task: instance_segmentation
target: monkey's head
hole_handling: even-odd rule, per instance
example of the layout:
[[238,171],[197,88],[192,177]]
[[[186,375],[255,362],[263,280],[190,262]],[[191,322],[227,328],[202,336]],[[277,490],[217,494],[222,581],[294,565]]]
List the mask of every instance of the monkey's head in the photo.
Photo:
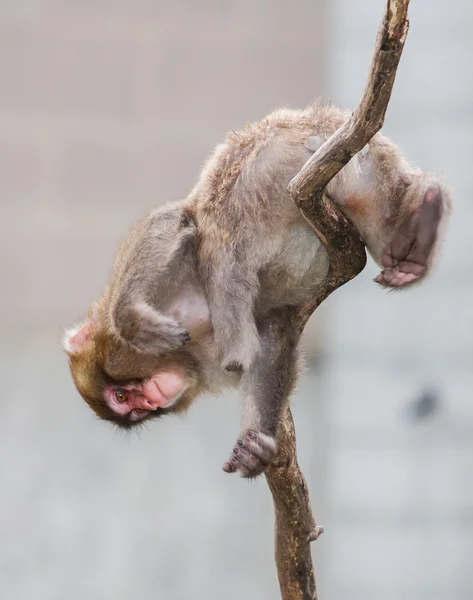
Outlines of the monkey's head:
[[82,397],[99,417],[112,422],[123,428],[129,428],[165,414],[181,412],[188,408],[200,391],[199,386],[198,366],[194,358],[188,353],[182,351],[162,356],[155,356],[139,352],[117,340],[115,336],[92,320],[67,331],[64,338],[64,348],[68,355],[73,379],[77,389]]

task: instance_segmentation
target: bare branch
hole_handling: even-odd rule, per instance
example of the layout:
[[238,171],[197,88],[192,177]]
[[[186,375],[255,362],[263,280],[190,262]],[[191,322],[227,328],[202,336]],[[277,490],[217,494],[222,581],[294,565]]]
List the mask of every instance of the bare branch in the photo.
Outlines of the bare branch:
[[352,115],[319,149],[307,162],[298,174],[290,183],[289,188],[297,205],[301,207],[310,200],[313,194],[322,191],[328,183],[355,154],[362,149],[381,128],[383,124],[397,69],[408,31],[407,11],[410,0],[389,0],[379,30],[369,79],[359,105]]
[[266,474],[267,481],[273,496],[276,522],[275,535],[275,555],[281,590],[283,600],[304,599],[317,599],[314,573],[311,555],[310,542],[315,540],[323,532],[323,528],[315,524],[313,516],[306,482],[297,461],[295,429],[290,409],[288,406],[282,419],[278,434],[279,454],[279,461],[269,468]]
[[[323,193],[327,184],[356,153],[361,150],[382,127],[400,59],[408,31],[407,11],[410,0],[388,0],[386,10],[380,25],[369,79],[359,105],[350,118],[323,145],[307,162],[290,184],[289,189],[299,209],[323,242],[330,257],[330,266],[328,278],[313,300],[300,308],[298,315],[298,323],[301,333],[312,312],[335,290],[359,274],[367,263],[364,245],[355,229],[343,214]],[[316,600],[317,596],[310,544],[324,530],[314,522],[306,483],[297,461],[295,430],[289,406],[283,417],[278,435],[279,449],[277,460],[267,471],[266,477],[273,496],[276,522],[275,529],[276,561],[283,600]]]

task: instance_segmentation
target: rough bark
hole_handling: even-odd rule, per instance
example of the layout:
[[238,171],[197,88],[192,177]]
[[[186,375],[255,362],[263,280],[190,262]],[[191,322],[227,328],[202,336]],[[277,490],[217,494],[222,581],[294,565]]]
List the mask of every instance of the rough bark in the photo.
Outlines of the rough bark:
[[[369,78],[359,106],[352,115],[323,145],[308,161],[290,184],[289,188],[295,202],[306,219],[314,229],[325,246],[330,258],[330,267],[327,279],[312,301],[300,307],[298,315],[298,325],[301,332],[313,312],[330,294],[360,273],[366,264],[365,248],[356,230],[341,212],[323,193],[327,184],[354,155],[364,147],[382,126],[408,30],[407,10],[410,0],[389,0],[380,25]],[[276,462],[268,469],[266,476],[273,498],[275,510],[275,527],[276,561],[283,600],[317,600],[317,594],[310,545],[324,530],[315,524],[306,482],[297,461],[295,428],[289,406],[283,417],[278,434],[279,451]]]

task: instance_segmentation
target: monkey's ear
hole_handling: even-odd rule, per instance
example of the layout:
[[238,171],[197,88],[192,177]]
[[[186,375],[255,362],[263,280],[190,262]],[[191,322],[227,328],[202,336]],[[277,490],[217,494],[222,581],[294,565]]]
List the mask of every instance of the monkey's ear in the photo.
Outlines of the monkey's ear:
[[81,352],[92,337],[93,322],[90,321],[85,323],[77,325],[74,327],[66,330],[63,340],[63,347],[66,352],[71,355]]
[[98,321],[99,317],[99,302],[93,302],[89,310],[88,317],[89,320],[94,321]]

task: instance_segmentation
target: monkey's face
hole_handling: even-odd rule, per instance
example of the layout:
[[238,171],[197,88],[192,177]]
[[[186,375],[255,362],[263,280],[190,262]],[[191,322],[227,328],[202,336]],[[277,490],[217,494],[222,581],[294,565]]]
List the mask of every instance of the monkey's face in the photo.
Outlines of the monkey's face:
[[87,323],[66,333],[64,345],[69,357],[71,371],[75,385],[83,398],[100,418],[110,421],[124,428],[129,428],[164,414],[185,410],[197,395],[197,375],[196,366],[190,357],[179,355],[158,357],[138,352],[121,344],[112,335],[100,330],[94,323]]

